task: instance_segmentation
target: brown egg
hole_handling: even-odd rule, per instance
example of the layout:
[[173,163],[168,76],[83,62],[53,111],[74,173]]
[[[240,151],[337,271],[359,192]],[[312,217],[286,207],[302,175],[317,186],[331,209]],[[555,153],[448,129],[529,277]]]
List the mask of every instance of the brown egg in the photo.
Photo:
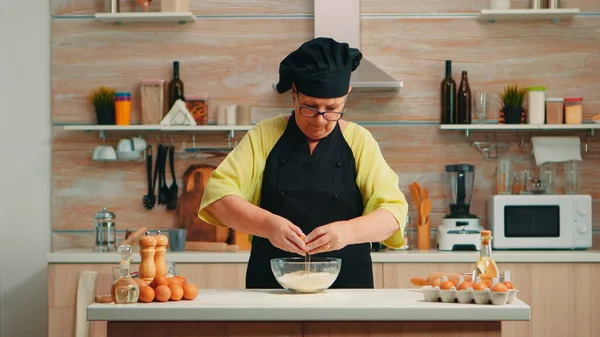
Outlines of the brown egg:
[[135,281],[138,285],[140,288],[140,289],[145,286],[148,286],[148,283],[143,280],[139,278],[136,278]]
[[169,284],[167,278],[163,276],[156,276],[151,283],[151,285],[155,290],[158,286],[163,285],[168,286]]
[[455,284],[451,281],[445,281],[441,283],[440,288],[440,289],[445,290],[449,290],[453,287],[455,287]]
[[506,281],[502,283],[510,290],[515,288],[514,287],[513,283],[510,282],[510,281]]
[[148,303],[153,301],[155,297],[155,290],[151,287],[147,285],[140,287],[139,299],[139,303],[140,302]]
[[494,292],[507,292],[508,290],[506,286],[502,283],[497,283],[490,289]]
[[169,286],[169,287],[171,291],[171,295],[170,300],[173,301],[178,301],[182,299],[184,294],[184,292],[183,287],[179,284],[173,284]]
[[169,300],[171,296],[171,292],[170,288],[166,285],[160,285],[156,287],[155,292],[155,300],[158,302],[165,302]]
[[198,294],[198,289],[196,285],[187,283],[183,288],[184,294],[183,293],[183,298],[187,300],[192,300],[196,298]]
[[179,278],[172,276],[174,277],[168,277],[167,279],[168,285],[169,287],[174,284],[175,284],[179,285],[183,287],[181,280]]
[[469,288],[473,288],[473,282],[470,282],[466,281],[461,283],[460,283],[457,288],[457,290],[465,290]]
[[488,285],[484,282],[481,282],[474,284],[473,289],[477,291],[480,291],[489,288]]
[[180,283],[183,288],[187,283],[187,282],[186,278],[182,275],[175,275],[177,276],[173,276],[177,278],[182,282]]

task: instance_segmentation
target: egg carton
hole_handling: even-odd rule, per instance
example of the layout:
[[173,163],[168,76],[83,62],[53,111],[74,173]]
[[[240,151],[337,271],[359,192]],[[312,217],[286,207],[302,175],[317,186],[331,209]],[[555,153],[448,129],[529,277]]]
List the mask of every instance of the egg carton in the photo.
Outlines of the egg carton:
[[[464,282],[463,278],[459,277],[457,286],[446,290],[442,289],[438,286],[425,286],[421,288],[426,302],[460,303],[467,304],[484,304],[501,305],[512,304],[517,297],[518,289],[510,289],[506,292],[496,292],[488,288],[481,290],[474,290],[471,286],[465,289],[457,290],[460,284]],[[492,281],[492,288],[499,282],[495,277]],[[440,284],[448,280],[446,276],[442,276]],[[474,283],[475,284],[481,282],[479,276]]]

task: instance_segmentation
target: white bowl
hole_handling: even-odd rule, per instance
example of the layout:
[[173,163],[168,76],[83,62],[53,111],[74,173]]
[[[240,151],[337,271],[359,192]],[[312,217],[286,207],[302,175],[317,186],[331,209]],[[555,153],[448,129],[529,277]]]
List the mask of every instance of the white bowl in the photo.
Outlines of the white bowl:
[[118,142],[117,147],[117,152],[130,152],[134,150],[134,146],[132,140],[130,139],[122,139]]

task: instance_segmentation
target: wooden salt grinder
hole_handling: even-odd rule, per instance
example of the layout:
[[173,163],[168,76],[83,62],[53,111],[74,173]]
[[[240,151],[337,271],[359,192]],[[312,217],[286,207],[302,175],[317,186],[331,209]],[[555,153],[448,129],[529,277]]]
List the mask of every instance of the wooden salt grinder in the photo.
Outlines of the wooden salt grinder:
[[156,268],[154,258],[156,250],[155,248],[157,243],[155,237],[151,236],[149,231],[147,231],[145,236],[141,237],[139,241],[140,249],[141,260],[139,268],[139,278],[149,284],[153,280],[156,275]]
[[165,256],[167,251],[168,238],[164,235],[161,235],[160,231],[157,231],[157,235],[155,236],[156,240],[156,247],[155,251],[156,251],[154,258],[154,262],[156,270],[156,276],[161,276],[166,277],[167,273],[167,269]]

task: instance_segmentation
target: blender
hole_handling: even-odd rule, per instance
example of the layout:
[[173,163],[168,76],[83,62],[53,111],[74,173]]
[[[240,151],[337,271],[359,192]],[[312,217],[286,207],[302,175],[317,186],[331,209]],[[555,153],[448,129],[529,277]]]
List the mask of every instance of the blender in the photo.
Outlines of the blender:
[[437,241],[437,249],[444,251],[469,250],[481,250],[480,233],[483,229],[477,216],[470,213],[470,204],[474,182],[474,166],[470,164],[454,164],[445,166],[445,188],[446,196],[449,202],[450,213],[445,216],[441,224],[438,228]]

